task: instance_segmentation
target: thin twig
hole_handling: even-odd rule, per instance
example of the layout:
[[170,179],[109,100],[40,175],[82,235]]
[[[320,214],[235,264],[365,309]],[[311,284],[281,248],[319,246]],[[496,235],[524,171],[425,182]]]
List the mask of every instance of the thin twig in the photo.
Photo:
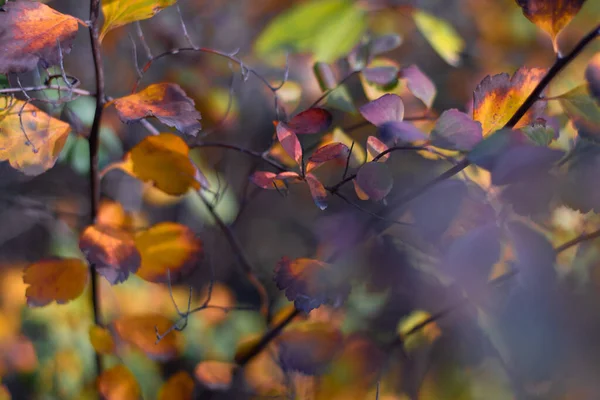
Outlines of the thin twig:
[[287,168],[275,161],[270,159],[263,153],[247,149],[243,147],[235,145],[225,143],[215,142],[200,142],[192,146],[193,148],[198,147],[214,147],[227,149],[237,151],[241,153],[249,155],[260,159],[267,163],[281,172],[287,171]]
[[95,95],[86,90],[74,88],[70,89],[67,87],[59,85],[41,85],[37,86],[34,86],[14,88],[10,88],[0,89],[0,95],[7,94],[23,92],[23,91],[28,92],[40,91],[49,90],[68,91],[77,94],[81,96],[93,96]]
[[560,245],[554,249],[557,254],[566,250],[583,242],[600,238],[600,230],[597,230],[590,233],[584,234],[561,245]]
[[136,24],[136,31],[139,39],[143,46],[147,57],[150,61],[153,57],[151,50],[145,39],[141,25],[140,21],[136,21],[135,26]]

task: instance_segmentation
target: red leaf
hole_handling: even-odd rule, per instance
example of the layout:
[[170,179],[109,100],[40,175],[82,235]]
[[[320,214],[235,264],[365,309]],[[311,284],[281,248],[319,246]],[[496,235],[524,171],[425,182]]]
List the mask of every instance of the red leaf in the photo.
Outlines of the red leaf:
[[[369,136],[367,140],[367,151],[372,160],[374,158],[378,156],[389,148],[387,145],[374,136]],[[390,154],[386,154],[377,160],[385,161],[389,158]]]
[[362,116],[374,125],[378,126],[390,121],[402,121],[404,114],[404,105],[401,98],[397,95],[393,94],[385,94],[379,98],[368,103],[362,106],[359,110]]
[[332,124],[332,116],[327,110],[320,108],[311,108],[300,113],[292,118],[286,125],[296,134],[315,134],[326,130]]
[[301,145],[295,132],[288,127],[285,123],[281,122],[276,122],[276,131],[278,139],[283,148],[290,157],[295,160],[298,165],[302,165],[303,151]]
[[307,167],[307,171],[313,170],[324,163],[336,159],[341,158],[346,159],[350,153],[350,149],[343,143],[336,142],[334,143],[330,143],[326,145],[319,148],[309,157]]
[[265,171],[255,171],[250,177],[251,182],[260,187],[264,189],[276,189],[275,185],[273,181],[277,175],[276,173]]
[[312,174],[308,174],[306,177],[306,181],[309,187],[312,198],[315,203],[321,210],[325,210],[328,206],[327,201],[327,192],[322,183]]

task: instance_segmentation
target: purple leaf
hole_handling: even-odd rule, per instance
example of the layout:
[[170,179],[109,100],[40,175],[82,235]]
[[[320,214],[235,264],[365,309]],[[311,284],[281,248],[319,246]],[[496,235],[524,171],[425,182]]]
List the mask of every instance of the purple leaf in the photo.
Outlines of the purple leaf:
[[474,121],[466,114],[455,109],[451,109],[442,113],[437,122],[430,136],[432,145],[438,147],[451,150],[468,151],[472,149],[476,144],[482,140],[482,130],[481,123]]
[[402,42],[402,38],[396,34],[389,34],[383,36],[377,37],[372,39],[370,45],[370,51],[372,55],[377,55],[393,50],[398,47],[399,47]]
[[365,68],[362,72],[363,76],[368,82],[383,86],[387,86],[397,80],[398,69],[392,66],[383,66],[381,67],[377,67]]
[[384,143],[394,143],[403,142],[408,143],[426,140],[426,135],[413,125],[410,123],[402,121],[390,121],[379,126],[378,134]]
[[532,176],[548,170],[559,160],[563,157],[564,151],[552,149],[545,147],[530,145],[523,145],[509,149],[500,155],[491,172],[492,184],[497,185],[503,185],[520,181]]
[[332,115],[327,110],[320,108],[311,108],[304,111],[293,117],[286,125],[296,134],[314,134],[319,133],[329,128],[332,122]]
[[427,77],[415,64],[408,67],[402,68],[399,73],[399,78],[407,81],[408,88],[413,95],[424,103],[430,109],[437,92],[434,84],[429,77]]
[[393,94],[385,94],[379,98],[368,103],[362,106],[359,110],[362,116],[374,125],[378,126],[390,121],[402,121],[404,114],[404,105],[401,98],[397,95]]
[[362,191],[363,191],[372,199],[376,201],[383,199],[391,190],[393,186],[393,179],[388,167],[385,164],[376,162],[370,162],[363,165],[358,171],[356,181]]
[[310,192],[314,202],[321,210],[325,210],[328,206],[327,201],[327,192],[323,185],[315,176],[311,174],[306,174],[306,181],[309,187]]
[[276,126],[276,131],[278,139],[283,148],[290,157],[295,160],[298,165],[302,165],[303,151],[299,140],[294,131],[289,128],[285,123],[279,122]]

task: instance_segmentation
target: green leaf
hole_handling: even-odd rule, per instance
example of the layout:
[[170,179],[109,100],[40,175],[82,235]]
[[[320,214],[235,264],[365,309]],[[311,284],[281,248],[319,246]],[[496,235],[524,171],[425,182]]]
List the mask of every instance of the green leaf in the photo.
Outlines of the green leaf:
[[598,128],[600,125],[600,107],[591,96],[587,85],[581,85],[557,97],[565,112],[572,121],[577,129],[579,136],[596,142],[600,141],[600,131]]
[[413,17],[415,22],[419,30],[437,53],[449,64],[456,67],[460,64],[460,54],[465,47],[465,43],[463,39],[449,23],[430,14],[421,10],[414,10]]
[[366,18],[364,12],[360,9],[350,0],[314,0],[307,3],[299,4],[276,18],[268,25],[255,42],[255,51],[259,57],[265,58],[281,51],[306,52],[312,52],[318,61],[331,62],[350,51],[354,45],[358,42],[366,28]]

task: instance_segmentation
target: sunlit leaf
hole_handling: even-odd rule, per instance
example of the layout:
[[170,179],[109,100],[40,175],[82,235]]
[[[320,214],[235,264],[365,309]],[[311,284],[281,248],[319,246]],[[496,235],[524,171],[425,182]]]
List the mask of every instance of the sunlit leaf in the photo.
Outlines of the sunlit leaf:
[[549,169],[559,160],[564,156],[564,151],[552,149],[546,147],[531,145],[523,145],[508,149],[501,154],[495,164],[492,170],[492,183],[495,185],[503,185],[520,181]]
[[287,122],[287,126],[296,134],[312,134],[319,133],[329,128],[332,122],[332,115],[325,109],[315,107],[304,111],[296,115]]
[[286,188],[285,181],[276,179],[278,174],[272,172],[264,171],[256,171],[249,177],[250,181],[259,187],[266,189],[285,190]]
[[31,104],[18,100],[6,97],[0,97],[0,161],[8,160],[11,166],[27,175],[38,175],[53,167],[68,137],[70,126],[66,123],[52,117]]
[[39,63],[45,68],[59,63],[61,56],[61,50],[63,56],[70,53],[72,42],[78,30],[79,20],[71,16],[60,13],[40,2],[27,1],[7,2],[0,12],[0,43],[2,43],[2,55],[0,59],[0,74],[17,73],[28,71],[35,69]]
[[415,64],[401,69],[398,76],[401,79],[407,81],[407,86],[411,93],[425,104],[427,108],[431,108],[437,92],[436,87],[429,77],[422,72]]
[[589,89],[591,93],[596,99],[599,105],[600,103],[600,52],[595,54],[595,55],[589,63],[586,69],[585,74],[586,79],[588,83]]
[[135,377],[132,373],[126,366],[119,364],[102,372],[102,373],[98,378],[96,384],[98,391],[106,400],[138,400],[141,395],[141,390]]
[[356,194],[359,199],[364,201],[369,200],[369,195],[365,192],[362,189],[358,184],[356,179],[354,179],[352,180],[354,189]]
[[123,316],[114,321],[113,323],[116,334],[124,341],[134,346],[145,353],[149,357],[156,360],[165,361],[174,358],[181,349],[182,341],[181,333],[175,330],[171,331],[159,341],[157,338],[157,333],[162,335],[173,326],[173,322],[169,319],[159,314],[146,314],[142,315],[129,315]]
[[[374,158],[379,156],[384,151],[388,150],[388,146],[384,143],[374,136],[369,136],[367,139],[367,147],[366,145],[368,156],[367,161],[369,162],[373,160]],[[381,157],[380,157],[378,161],[385,162],[391,155],[387,154]]]
[[328,206],[327,199],[327,192],[323,184],[319,181],[317,177],[311,174],[306,174],[306,181],[309,187],[310,192],[314,202],[321,210],[325,210]]
[[532,22],[551,36],[555,50],[558,53],[556,41],[557,36],[579,11],[586,0],[516,0],[517,4],[523,9],[523,14]]
[[[544,76],[546,71],[542,69],[521,67],[510,77],[505,73],[485,77],[475,90],[474,95],[473,120],[481,122],[484,137],[496,130],[503,128]],[[514,127],[518,128],[530,124],[538,118],[545,107],[545,102],[538,100]]]
[[96,325],[92,325],[89,330],[89,338],[92,345],[95,351],[100,354],[112,354],[115,349],[115,344],[112,336],[109,330],[105,328]]
[[411,351],[415,350],[422,346],[431,344],[441,336],[441,330],[435,321],[430,323],[415,331],[414,329],[429,320],[431,316],[427,311],[417,310],[401,320],[398,324],[397,330],[399,335],[402,337],[404,346],[406,350]]
[[356,180],[359,187],[372,199],[376,201],[381,200],[391,191],[393,184],[393,179],[388,167],[385,164],[376,162],[368,162],[359,169]]
[[482,130],[481,123],[477,121],[473,121],[469,116],[455,109],[451,109],[443,112],[437,121],[435,126],[431,133],[430,137],[432,145],[438,147],[452,150],[467,151],[471,150],[474,146],[482,140]]
[[200,121],[201,117],[200,113],[196,110],[194,100],[188,97],[179,85],[172,83],[157,83],[149,86],[141,91],[115,100],[108,104],[114,104],[121,120],[125,123],[132,123],[148,117],[154,117],[164,124],[175,128],[179,131],[187,135],[195,136],[201,128]]
[[79,242],[79,247],[86,256],[90,264],[98,273],[102,275],[113,285],[119,283],[124,282],[128,277],[130,273],[134,273],[139,269],[141,262],[141,258],[131,234],[123,230],[114,227],[98,225],[90,225],[82,232]]
[[341,348],[343,338],[341,333],[338,329],[327,323],[318,321],[305,321],[290,325],[280,336],[277,341],[279,352],[279,360],[284,371],[298,371],[304,374],[311,375],[319,375],[326,371],[329,364],[335,355]]
[[195,384],[193,379],[186,371],[180,371],[168,377],[169,378],[162,386],[158,394],[158,400],[192,400],[193,398]]
[[390,121],[402,121],[404,114],[404,105],[401,98],[394,94],[385,94],[385,95],[362,106],[359,110],[363,117],[374,125],[379,126]]
[[302,165],[303,161],[303,151],[301,145],[297,136],[285,123],[281,122],[276,122],[276,133],[279,141],[283,148],[289,156],[295,160],[298,165]]
[[124,25],[137,21],[148,19],[163,9],[176,3],[177,0],[104,0],[102,3],[102,10],[105,20],[100,33],[100,40],[102,41],[105,35],[111,30]]
[[25,268],[23,278],[23,282],[29,285],[26,290],[27,303],[31,307],[45,306],[53,301],[62,304],[77,298],[82,294],[87,284],[89,277],[89,270],[87,265],[81,259],[71,258],[66,259],[55,259],[43,260],[32,264]]
[[426,139],[426,135],[411,123],[403,121],[390,121],[384,123],[378,127],[378,135],[384,143],[407,143],[418,142]]
[[326,162],[337,159],[341,159],[345,161],[350,154],[350,150],[345,144],[341,143],[337,143],[333,142],[335,143],[330,143],[317,149],[316,151],[312,153],[308,160],[307,167],[307,171],[311,171]]
[[219,391],[227,390],[231,386],[233,378],[233,371],[235,367],[235,364],[229,362],[215,361],[203,361],[198,364],[195,369],[195,378],[206,387],[212,390]]
[[460,57],[465,45],[464,41],[449,23],[422,10],[417,9],[412,13],[417,27],[437,53],[449,64],[456,67],[460,64]]

